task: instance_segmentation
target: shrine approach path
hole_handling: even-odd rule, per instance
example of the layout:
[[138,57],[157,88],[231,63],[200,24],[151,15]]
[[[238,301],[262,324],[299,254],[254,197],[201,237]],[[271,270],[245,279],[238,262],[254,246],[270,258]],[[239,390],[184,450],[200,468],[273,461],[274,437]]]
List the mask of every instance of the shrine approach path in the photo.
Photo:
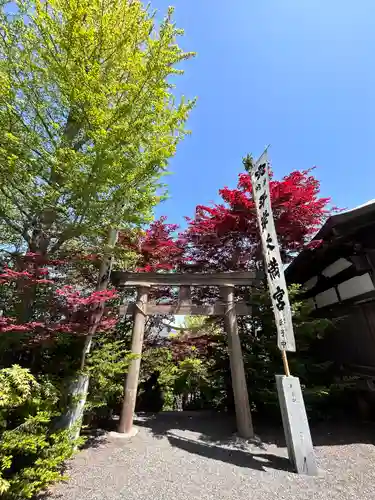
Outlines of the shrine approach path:
[[139,430],[138,434],[129,440],[120,439],[105,433],[93,441],[68,464],[69,480],[53,487],[47,497],[53,500],[239,500],[339,500],[372,500],[375,489],[375,429],[373,425],[324,424],[311,430],[319,466],[319,477],[310,477],[294,474],[290,467],[281,429],[255,429],[261,439],[246,441],[233,436],[234,424],[231,419],[217,415],[191,417],[159,414],[155,417],[138,417],[135,423]]

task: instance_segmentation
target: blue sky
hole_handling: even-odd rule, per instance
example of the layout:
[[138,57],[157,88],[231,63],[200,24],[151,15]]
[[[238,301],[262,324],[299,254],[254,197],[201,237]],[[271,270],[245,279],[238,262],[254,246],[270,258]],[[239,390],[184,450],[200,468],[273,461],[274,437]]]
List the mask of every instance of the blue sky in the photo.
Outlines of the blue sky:
[[233,0],[229,2],[222,0],[154,0],[151,4],[163,13],[170,3],[176,6],[175,18],[178,26],[185,29],[186,35],[180,42],[184,49],[197,51],[197,57],[185,65],[186,74],[178,80],[178,92],[199,99],[188,125],[193,134],[181,144],[171,163],[172,176],[166,178],[171,198],[157,207],[156,216],[166,214],[171,221],[184,224],[183,215],[193,215],[195,206],[219,200],[218,190],[225,185],[234,187],[241,168],[241,158],[247,153],[260,154],[266,144],[271,143],[270,156],[277,179],[293,170],[318,166],[315,174],[321,182],[322,195],[331,197],[333,204],[343,208],[351,208],[375,197],[375,172],[374,149],[375,127],[375,0]]

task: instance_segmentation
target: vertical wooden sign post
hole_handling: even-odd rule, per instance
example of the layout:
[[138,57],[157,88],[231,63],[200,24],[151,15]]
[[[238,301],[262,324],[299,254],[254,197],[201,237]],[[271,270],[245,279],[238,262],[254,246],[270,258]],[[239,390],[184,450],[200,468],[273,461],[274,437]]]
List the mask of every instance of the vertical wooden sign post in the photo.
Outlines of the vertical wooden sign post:
[[276,382],[289,458],[293,464],[297,473],[312,475],[316,475],[318,471],[315,458],[312,441],[299,379],[290,375],[286,351],[296,351],[291,310],[288,294],[279,248],[271,204],[270,193],[268,156],[267,148],[255,164],[244,163],[250,174],[254,200],[255,204],[269,291],[271,297],[277,331],[277,341],[282,357],[285,375],[276,375]]

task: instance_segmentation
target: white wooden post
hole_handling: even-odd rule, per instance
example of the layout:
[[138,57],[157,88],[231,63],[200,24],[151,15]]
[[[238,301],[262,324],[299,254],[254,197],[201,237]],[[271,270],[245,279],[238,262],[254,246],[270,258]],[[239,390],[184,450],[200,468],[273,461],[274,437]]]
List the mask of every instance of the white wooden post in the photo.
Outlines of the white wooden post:
[[266,150],[254,165],[245,161],[246,167],[250,171],[253,195],[257,216],[267,277],[269,291],[273,308],[277,333],[277,343],[282,355],[285,376],[276,375],[277,388],[289,457],[295,468],[296,472],[301,474],[316,475],[318,471],[299,379],[291,376],[286,351],[296,351],[291,308],[279,248],[272,209],[269,176],[269,164]]

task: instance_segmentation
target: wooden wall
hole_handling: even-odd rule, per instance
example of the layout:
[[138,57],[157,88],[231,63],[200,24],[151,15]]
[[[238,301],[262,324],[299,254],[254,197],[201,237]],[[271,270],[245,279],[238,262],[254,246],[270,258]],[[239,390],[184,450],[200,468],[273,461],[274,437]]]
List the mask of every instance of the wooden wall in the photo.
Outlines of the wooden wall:
[[351,372],[366,375],[375,375],[375,299],[366,302],[357,304],[353,303],[340,307],[336,307],[328,312],[321,311],[319,315],[327,317],[333,320],[334,326],[329,337],[329,351],[334,360],[348,368]]

